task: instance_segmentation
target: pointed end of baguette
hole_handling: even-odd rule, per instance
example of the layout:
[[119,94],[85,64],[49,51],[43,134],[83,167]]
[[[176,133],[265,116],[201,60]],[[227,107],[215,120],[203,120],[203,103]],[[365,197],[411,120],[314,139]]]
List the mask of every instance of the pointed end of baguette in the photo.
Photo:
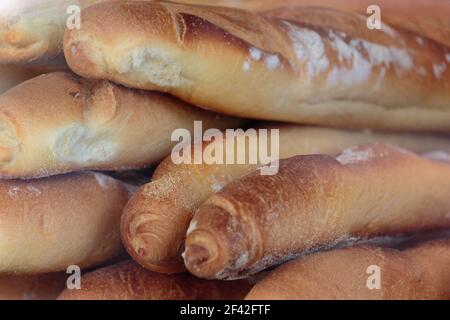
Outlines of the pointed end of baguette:
[[166,203],[153,198],[148,198],[144,193],[142,188],[131,199],[129,203],[124,210],[121,223],[121,236],[126,249],[130,255],[140,264],[145,268],[160,273],[176,273],[186,271],[180,255],[185,231],[188,227],[167,216],[172,213],[176,214],[179,211]]
[[189,234],[188,239],[189,239],[186,243],[186,248],[183,254],[184,261],[187,269],[193,274],[201,278],[212,279],[216,279],[216,274],[220,272],[223,262],[224,257],[219,248],[218,242],[215,236],[207,231],[203,230],[194,230]]

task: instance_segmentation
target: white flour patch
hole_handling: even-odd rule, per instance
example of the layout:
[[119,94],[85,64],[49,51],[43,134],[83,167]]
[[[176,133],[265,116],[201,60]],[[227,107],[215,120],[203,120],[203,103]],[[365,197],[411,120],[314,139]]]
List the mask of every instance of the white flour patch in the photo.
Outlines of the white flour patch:
[[251,62],[248,60],[244,62],[243,67],[243,71],[245,72],[249,72],[251,69]]
[[41,193],[41,191],[35,187],[33,186],[27,186],[26,188],[29,193],[35,195],[40,195]]
[[33,186],[29,186],[31,185],[25,187],[15,186],[10,187],[7,192],[10,197],[15,197],[20,194],[25,194],[37,196],[41,195],[42,193],[40,190]]
[[265,61],[266,67],[270,70],[274,70],[278,68],[279,68],[280,64],[280,60],[278,56],[276,55],[270,55],[266,57]]
[[116,156],[117,150],[117,145],[113,142],[98,138],[95,132],[79,124],[74,124],[61,130],[57,136],[53,146],[53,152],[56,158],[60,161],[68,163],[86,164],[103,162],[111,160]]
[[329,61],[326,55],[324,44],[321,37],[317,32],[303,28],[298,27],[286,21],[283,21],[288,30],[288,34],[293,45],[296,56],[302,63],[305,63],[308,76],[310,78],[326,70],[329,66]]
[[422,37],[418,36],[416,37],[416,41],[419,45],[423,46],[424,45],[424,41]]
[[211,187],[214,192],[218,192],[223,189],[224,185],[219,183],[213,183]]
[[15,187],[10,187],[7,192],[10,197],[14,197],[18,195],[20,191],[20,187],[14,186]]
[[196,220],[192,220],[187,231],[186,235],[188,235],[193,232],[193,231],[197,229],[197,222]]
[[248,263],[249,259],[249,253],[248,251],[244,251],[239,257],[236,261],[235,264],[235,268],[239,269],[242,268]]
[[387,34],[392,37],[396,37],[397,34],[394,29],[392,29],[389,25],[382,23],[382,31],[386,33]]
[[[368,42],[364,40],[354,39],[347,43],[340,33],[330,31],[329,34],[332,48],[336,51],[339,62],[347,64],[345,67],[334,68],[328,75],[327,83],[334,86],[343,83],[349,85],[353,85],[367,81],[370,77],[375,66],[382,66],[385,68],[395,66],[404,70],[409,70],[413,68],[413,62],[407,51],[398,48],[388,47]],[[384,77],[386,71],[380,71],[380,76],[377,81],[379,87]]]
[[115,181],[114,179],[106,175],[95,172],[93,172],[95,178],[99,186],[104,189],[105,188],[114,181]]
[[257,48],[253,47],[249,49],[250,56],[252,60],[258,61],[261,60],[263,54],[261,50]]
[[380,72],[376,82],[374,86],[373,85],[373,90],[377,91],[380,90],[382,82],[385,77],[386,71],[387,70],[383,67]]
[[336,157],[336,160],[343,165],[350,164],[371,159],[374,155],[373,150],[369,148],[352,147],[354,148],[345,149],[340,155]]
[[432,160],[436,161],[449,162],[450,162],[450,153],[443,151],[434,151],[430,152],[422,154],[422,157]]
[[449,62],[450,64],[450,53],[449,53],[445,55],[445,57],[448,63]]
[[441,63],[443,64],[434,64],[433,67],[433,71],[436,78],[440,79],[445,71],[446,71],[447,66],[445,62]]

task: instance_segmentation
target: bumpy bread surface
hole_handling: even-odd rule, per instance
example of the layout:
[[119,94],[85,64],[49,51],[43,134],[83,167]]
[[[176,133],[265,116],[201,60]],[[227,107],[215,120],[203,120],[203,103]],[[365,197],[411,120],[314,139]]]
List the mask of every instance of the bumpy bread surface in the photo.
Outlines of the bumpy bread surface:
[[49,178],[26,181],[16,180],[0,180],[0,200],[2,204],[0,211],[0,273],[31,274],[64,271],[71,265],[77,265],[82,268],[92,267],[116,257],[123,253],[119,230],[121,212],[128,199],[128,192],[120,181],[101,174],[88,172],[84,173],[56,176]]
[[63,272],[59,273],[55,273],[32,275],[24,275],[4,274],[0,275],[0,300],[55,300],[66,287],[66,280],[69,275]]
[[82,286],[81,290],[70,290],[66,289],[59,297],[60,300],[214,300],[218,299],[223,300],[242,300],[251,288],[250,284],[245,281],[234,281],[230,282],[220,281],[208,281],[196,278],[188,274],[168,275],[161,274],[146,270],[142,268],[134,261],[128,260],[114,265],[93,271],[83,276],[81,280]]
[[[264,16],[236,9],[147,2],[98,3],[82,12],[83,24],[81,30],[66,31],[64,45],[65,55],[71,69],[84,77],[111,80],[131,87],[165,91],[196,105],[227,114],[253,118],[349,127],[365,127],[422,130],[449,131],[450,117],[449,107],[450,95],[450,49],[426,38],[417,41],[417,34],[385,26],[383,30],[368,30],[365,17],[358,14],[313,9],[314,15],[321,18],[313,23],[296,17],[294,8],[290,8],[290,19]],[[298,8],[296,12],[308,12],[306,8]]]
[[67,172],[91,169],[100,170],[114,170],[144,168],[168,155],[175,142],[171,142],[171,134],[175,129],[185,128],[192,132],[195,120],[202,120],[204,128],[213,127],[222,128],[234,125],[242,121],[222,116],[192,107],[166,94],[133,90],[105,81],[88,81],[67,73],[57,72],[36,77],[8,91],[0,97],[0,177],[5,178],[37,178]]
[[[257,169],[261,165],[248,163],[243,165],[211,164],[174,164],[171,157],[167,157],[157,168],[151,182],[140,188],[132,197],[124,210],[121,225],[121,234],[125,247],[131,256],[143,266],[153,271],[171,273],[185,270],[184,264],[181,258],[187,229],[194,213],[207,198],[231,182]],[[279,129],[280,138],[279,145],[279,156],[284,159],[301,154],[324,154],[335,155],[349,147],[364,143],[389,143],[419,153],[426,153],[436,151],[450,155],[450,137],[431,135],[382,133],[280,124],[264,124],[256,129]],[[243,149],[236,147],[236,154],[244,155],[245,160],[249,158],[248,143]],[[246,131],[247,137],[258,137],[257,132]]]
[[317,155],[295,157],[281,161],[279,173],[273,176],[261,176],[258,171],[231,183],[204,202],[196,212],[191,222],[187,236],[184,259],[187,269],[199,277],[210,278],[234,278],[243,277],[310,251],[345,241],[382,235],[391,235],[443,228],[450,226],[449,212],[450,206],[450,167],[448,163],[429,160],[400,149],[379,144],[357,146],[348,149],[335,158]]
[[[360,299],[393,300],[450,299],[450,276],[448,272],[450,265],[450,240],[428,242],[411,249],[401,251],[392,249],[367,246],[360,246],[320,253],[305,257],[286,263],[270,273],[253,287],[245,299],[252,300],[303,300],[318,299],[325,300]],[[368,268],[372,266],[378,267],[381,278],[379,289],[370,289],[367,285],[369,277],[373,274],[373,269]]]

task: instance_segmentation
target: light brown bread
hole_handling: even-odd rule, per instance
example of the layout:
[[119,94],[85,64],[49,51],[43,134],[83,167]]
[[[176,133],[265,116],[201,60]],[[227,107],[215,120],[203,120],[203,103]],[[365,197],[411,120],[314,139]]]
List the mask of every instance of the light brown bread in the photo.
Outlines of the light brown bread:
[[121,212],[128,199],[128,193],[122,183],[105,175],[88,172],[27,181],[15,180],[0,180],[0,257],[0,273],[34,274],[61,271],[65,271],[69,265],[77,265],[83,268],[91,267],[115,258],[123,252],[119,231],[119,225]]
[[223,300],[242,300],[249,291],[251,287],[249,283],[245,281],[209,281],[196,278],[188,274],[166,275],[153,272],[142,268],[135,261],[129,260],[111,266],[96,270],[81,277],[81,290],[64,290],[59,297],[60,300],[214,300],[218,299]]
[[[318,299],[323,300],[364,299],[389,300],[450,299],[450,241],[445,240],[424,243],[414,248],[402,251],[391,249],[368,246],[360,246],[320,253],[291,261],[271,272],[253,287],[245,299],[252,300],[303,300]],[[379,288],[375,279],[379,275]]]
[[312,250],[335,245],[344,241],[361,239],[382,235],[392,235],[444,228],[450,226],[450,166],[447,162],[431,161],[404,150],[379,144],[352,147],[334,158],[320,155],[298,156],[281,161],[279,173],[273,176],[261,176],[258,171],[229,184],[202,204],[193,217],[187,233],[184,261],[189,271],[198,277],[225,279],[244,277]]
[[[131,256],[142,265],[151,270],[170,273],[185,270],[181,256],[184,246],[184,239],[191,219],[198,207],[211,195],[229,183],[257,169],[261,164],[250,164],[249,159],[249,144],[238,145],[238,141],[235,137],[232,141],[235,145],[234,149],[223,148],[224,161],[228,150],[233,150],[245,160],[245,164],[210,164],[206,158],[202,164],[175,164],[171,157],[167,157],[159,166],[155,172],[152,181],[139,189],[124,209],[121,225],[121,234],[125,247]],[[383,133],[364,131],[358,131],[279,124],[260,125],[257,129],[279,129],[279,157],[286,158],[302,154],[324,154],[335,155],[347,148],[358,144],[375,142],[388,143],[420,153],[434,152],[429,155],[450,154],[450,138],[445,136]],[[250,139],[258,137],[258,132],[249,130],[236,135],[242,139]]]
[[0,178],[37,178],[67,172],[85,170],[114,170],[133,169],[146,167],[160,160],[168,154],[175,142],[171,142],[171,134],[175,129],[186,128],[192,132],[195,120],[202,120],[204,128],[211,127],[223,128],[235,125],[242,121],[221,116],[192,107],[166,94],[131,90],[106,81],[88,81],[67,73],[57,72],[34,78],[10,90],[0,97]]
[[56,299],[66,286],[66,279],[68,275],[64,273],[48,273],[50,274],[28,275],[10,275],[6,274],[0,275],[0,300],[52,300]]
[[[64,46],[66,60],[73,71],[87,78],[107,79],[135,88],[165,91],[196,105],[227,114],[262,119],[348,127],[363,127],[420,130],[449,131],[450,117],[449,105],[450,97],[450,49],[425,38],[418,42],[417,35],[385,26],[383,30],[368,30],[365,19],[358,14],[339,12],[327,9],[320,11],[320,17],[314,24],[303,21],[264,16],[230,8],[207,7],[147,2],[111,2],[94,5],[84,11],[82,29],[66,31]],[[295,9],[290,8],[290,16],[294,17]],[[301,7],[298,12],[308,10]]]

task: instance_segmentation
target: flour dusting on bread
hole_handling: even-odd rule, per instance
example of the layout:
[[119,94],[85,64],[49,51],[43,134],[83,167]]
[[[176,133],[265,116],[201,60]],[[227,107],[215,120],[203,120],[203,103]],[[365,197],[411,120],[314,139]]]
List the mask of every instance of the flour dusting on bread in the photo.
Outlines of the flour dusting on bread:
[[171,87],[177,87],[185,84],[189,81],[182,76],[182,72],[180,64],[166,54],[162,54],[149,47],[145,47],[141,48],[135,48],[121,59],[118,64],[118,71],[121,73],[131,73],[139,79],[136,80],[143,82],[149,82],[157,85]]
[[63,162],[70,163],[76,163],[85,164],[113,160],[117,153],[117,144],[111,141],[105,141],[90,129],[78,124],[74,124],[61,130],[55,140],[53,147],[53,152],[56,158]]
[[324,44],[320,35],[316,32],[305,28],[301,28],[293,24],[286,21],[282,21],[287,28],[289,37],[290,37],[296,56],[301,62],[306,64],[306,68],[309,79],[326,70],[329,66],[329,61],[326,54]]
[[343,165],[350,164],[357,162],[364,161],[371,159],[375,154],[371,148],[361,148],[360,146],[356,146],[345,150],[338,156],[336,158],[337,161]]
[[386,68],[394,67],[401,70],[407,71],[412,69],[414,64],[412,59],[407,51],[403,49],[385,46],[358,39],[346,40],[346,33],[330,31],[328,34],[331,41],[331,46],[337,54],[338,60],[344,66],[335,67],[328,76],[327,83],[334,86],[344,83],[348,85],[352,85],[364,82],[370,79],[373,72],[374,67],[378,66],[382,66],[377,82],[381,83],[386,73]]

